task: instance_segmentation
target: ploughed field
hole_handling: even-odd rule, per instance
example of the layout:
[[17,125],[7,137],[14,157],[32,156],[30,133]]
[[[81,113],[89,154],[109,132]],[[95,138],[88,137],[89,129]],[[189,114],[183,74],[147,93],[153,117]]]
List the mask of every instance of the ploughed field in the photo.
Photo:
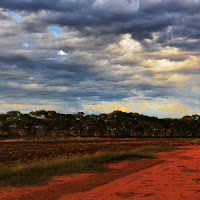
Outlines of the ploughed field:
[[107,151],[111,152],[116,151],[129,151],[137,148],[142,146],[155,145],[165,146],[174,145],[187,145],[196,139],[194,138],[144,138],[138,139],[132,138],[134,139],[114,139],[82,140],[57,141],[44,141],[46,142],[40,141],[36,142],[26,141],[15,142],[1,141],[0,144],[0,165],[3,164],[23,163],[31,162],[36,160],[45,159],[61,158],[66,157],[66,158],[74,156],[79,156],[89,154],[95,154],[96,152]]

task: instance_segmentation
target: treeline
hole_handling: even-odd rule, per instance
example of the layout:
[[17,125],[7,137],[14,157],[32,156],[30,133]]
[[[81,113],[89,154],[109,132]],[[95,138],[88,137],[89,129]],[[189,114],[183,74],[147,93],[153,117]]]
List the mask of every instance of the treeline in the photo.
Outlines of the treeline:
[[23,114],[18,111],[10,111],[5,114],[0,114],[0,135],[8,137],[25,136],[48,136],[52,135],[61,136],[69,136],[91,137],[95,136],[102,137],[200,137],[200,115],[185,116],[180,119],[174,119],[168,118],[160,119],[156,117],[150,117],[136,113],[128,113],[120,111],[115,111],[108,114],[90,115],[86,115],[82,112],[78,112],[77,114],[62,114],[52,111],[39,110],[28,114]]

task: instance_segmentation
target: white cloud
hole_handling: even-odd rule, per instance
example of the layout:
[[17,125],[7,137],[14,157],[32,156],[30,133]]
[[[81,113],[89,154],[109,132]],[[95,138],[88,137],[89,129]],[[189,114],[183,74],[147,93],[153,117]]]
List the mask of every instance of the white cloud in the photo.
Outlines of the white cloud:
[[29,46],[26,42],[22,45],[24,48],[28,48]]
[[67,55],[63,50],[59,50],[61,51],[57,52],[58,55]]

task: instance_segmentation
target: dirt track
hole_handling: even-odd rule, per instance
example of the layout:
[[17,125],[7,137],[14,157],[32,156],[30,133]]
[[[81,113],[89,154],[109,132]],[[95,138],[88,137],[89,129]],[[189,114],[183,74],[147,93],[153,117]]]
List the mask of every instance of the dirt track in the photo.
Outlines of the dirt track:
[[166,199],[170,200],[179,199],[200,199],[200,146],[196,145],[185,146],[186,149],[165,153],[160,153],[156,159],[150,160],[144,159],[137,161],[125,161],[118,163],[112,164],[109,166],[113,169],[106,172],[89,174],[76,174],[66,177],[54,177],[54,181],[45,186],[26,187],[18,188],[0,188],[0,199],[12,200],[21,199],[25,200],[26,199],[45,200],[49,199],[70,200],[101,200],[142,199]]
[[100,200],[111,199],[115,200],[128,199],[140,200],[145,199],[151,200],[160,199],[164,200],[185,199],[189,200],[200,199],[200,146],[186,146],[190,150],[185,150],[177,151],[169,153],[160,153],[158,157],[163,162],[151,167],[132,174],[122,178],[116,180],[105,185],[98,187],[86,192],[68,195],[63,196],[60,200],[89,200],[93,199]]

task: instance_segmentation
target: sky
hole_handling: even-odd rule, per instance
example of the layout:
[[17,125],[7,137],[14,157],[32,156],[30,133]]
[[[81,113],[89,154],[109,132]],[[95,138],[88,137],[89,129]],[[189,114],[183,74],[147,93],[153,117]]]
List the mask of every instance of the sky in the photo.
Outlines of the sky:
[[17,110],[23,113],[38,110],[54,110],[61,113],[76,113],[81,111],[87,114],[109,113],[115,110],[120,110],[124,112],[133,112],[161,118],[166,117],[177,118],[185,115],[200,114],[200,15],[200,0],[56,0],[0,0],[0,113],[4,113],[10,110]]

